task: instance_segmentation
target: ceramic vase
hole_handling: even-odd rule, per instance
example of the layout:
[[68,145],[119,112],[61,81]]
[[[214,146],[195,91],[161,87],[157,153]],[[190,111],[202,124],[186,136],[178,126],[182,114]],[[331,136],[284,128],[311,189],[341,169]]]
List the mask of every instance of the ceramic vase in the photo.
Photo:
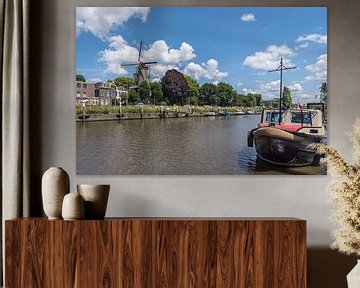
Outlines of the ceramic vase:
[[85,205],[85,219],[103,219],[105,216],[108,199],[110,189],[110,185],[102,185],[80,184],[82,185],[77,185],[77,189],[79,194],[83,197]]
[[347,280],[348,288],[359,288],[360,286],[360,259],[359,261],[358,259],[357,264],[350,272],[347,276]]
[[51,167],[43,174],[42,181],[42,192],[43,208],[45,213],[49,219],[61,219],[62,205],[63,199],[65,195],[69,193],[69,182],[70,184],[69,176],[66,171],[59,167]]
[[64,220],[78,220],[83,219],[85,215],[84,206],[84,201],[81,195],[75,192],[76,193],[70,193],[64,196],[62,207],[62,216]]

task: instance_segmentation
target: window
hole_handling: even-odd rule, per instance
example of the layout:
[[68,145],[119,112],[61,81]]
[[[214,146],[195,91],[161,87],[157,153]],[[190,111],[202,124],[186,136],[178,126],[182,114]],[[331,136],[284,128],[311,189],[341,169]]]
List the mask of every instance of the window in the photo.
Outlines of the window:
[[267,113],[266,114],[266,122],[269,123],[277,123],[279,120],[279,112],[269,112]]
[[310,112],[304,112],[298,111],[300,112],[292,112],[291,115],[291,121],[292,123],[296,123],[311,124],[311,116]]

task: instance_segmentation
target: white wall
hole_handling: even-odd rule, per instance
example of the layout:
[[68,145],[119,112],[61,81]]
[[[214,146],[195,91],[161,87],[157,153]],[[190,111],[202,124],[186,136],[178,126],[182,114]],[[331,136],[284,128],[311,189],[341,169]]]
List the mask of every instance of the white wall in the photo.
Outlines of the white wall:
[[[326,176],[173,176],[151,176],[85,177],[76,175],[75,164],[75,117],[74,104],[75,86],[73,85],[75,77],[75,5],[84,6],[94,6],[105,1],[39,0],[37,12],[33,9],[32,28],[38,32],[32,36],[33,46],[31,65],[32,80],[31,96],[33,100],[32,109],[32,159],[35,166],[33,174],[37,188],[42,174],[49,166],[62,166],[70,173],[72,191],[79,183],[111,183],[111,195],[109,201],[107,216],[289,216],[302,218],[308,221],[308,247],[326,246],[331,242],[329,234],[335,225],[328,219],[332,208],[326,187],[330,178]],[[314,6],[328,6],[328,44],[329,120],[329,143],[337,148],[349,160],[351,144],[344,135],[345,131],[349,131],[354,120],[360,113],[360,39],[357,27],[360,27],[360,3],[356,0],[335,1],[325,0],[292,1],[288,0],[278,1],[225,1],[220,5],[253,6],[279,5]],[[108,0],[106,6],[116,5],[120,6],[149,5],[148,1],[122,1]],[[217,1],[195,1],[200,5],[215,5]],[[168,1],[154,1],[150,3],[170,5]],[[195,3],[188,1],[171,1],[178,4]]]

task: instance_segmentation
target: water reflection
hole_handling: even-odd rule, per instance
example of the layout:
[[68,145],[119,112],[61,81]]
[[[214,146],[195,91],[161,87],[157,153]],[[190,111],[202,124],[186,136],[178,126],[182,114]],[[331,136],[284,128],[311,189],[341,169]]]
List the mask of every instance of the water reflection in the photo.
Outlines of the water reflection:
[[323,166],[286,169],[267,164],[258,159],[254,148],[247,147],[247,132],[256,126],[260,119],[260,115],[241,115],[243,116],[192,118],[162,119],[142,120],[112,121],[77,123],[77,174],[91,175],[217,175],[260,174],[325,174],[327,169]]

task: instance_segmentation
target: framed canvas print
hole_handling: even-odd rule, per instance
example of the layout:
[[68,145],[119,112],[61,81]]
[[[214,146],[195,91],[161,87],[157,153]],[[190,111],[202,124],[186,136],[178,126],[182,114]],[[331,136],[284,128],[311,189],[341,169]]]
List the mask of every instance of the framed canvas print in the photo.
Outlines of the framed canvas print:
[[211,175],[304,174],[315,175],[326,174],[326,166],[321,161],[322,157],[309,147],[310,143],[327,142],[327,7],[76,7],[76,94],[73,101],[76,107],[77,161],[77,174],[88,175]]

